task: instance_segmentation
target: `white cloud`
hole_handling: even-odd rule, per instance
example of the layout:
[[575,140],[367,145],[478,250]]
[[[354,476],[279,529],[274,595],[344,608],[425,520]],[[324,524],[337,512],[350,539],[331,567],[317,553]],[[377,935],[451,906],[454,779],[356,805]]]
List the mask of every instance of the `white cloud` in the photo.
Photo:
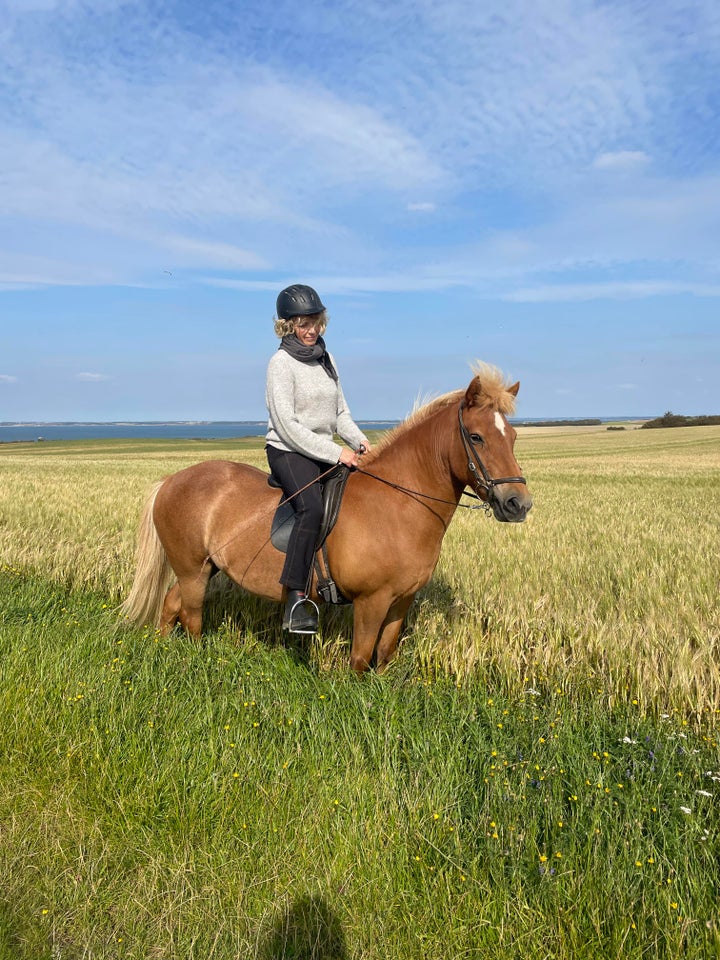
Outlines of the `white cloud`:
[[106,381],[112,379],[110,376],[98,373],[88,372],[80,372],[75,375],[75,379],[84,382],[97,382]]
[[[63,223],[86,231],[83,249],[59,233],[54,250],[48,239],[44,263],[1,264],[0,285],[142,282],[167,267],[236,271],[251,290],[258,270],[294,277],[297,264],[321,264],[333,289],[352,291],[445,289],[461,283],[511,298],[555,296],[541,273],[569,276],[581,264],[594,274],[587,283],[569,285],[567,299],[583,299],[602,270],[622,264],[655,263],[660,277],[668,260],[697,265],[715,242],[720,179],[649,180],[648,168],[663,170],[675,112],[682,109],[673,84],[680,66],[695,104],[712,88],[720,17],[711,3],[692,0],[694,29],[679,30],[681,14],[665,8],[648,15],[640,6],[494,0],[471,9],[463,2],[343,0],[333,13],[310,3],[270,16],[265,6],[250,0],[222,38],[212,13],[200,11],[187,33],[171,1],[158,31],[145,5],[109,0],[30,0],[22,31],[0,35],[0,57],[6,60],[11,94],[0,102],[0,213],[28,226],[25,249]],[[444,211],[456,209],[459,228],[413,250],[386,220],[388,194],[395,210],[432,214],[437,203],[416,197],[439,197]],[[299,42],[316,36],[322,22],[322,59],[290,64]],[[696,164],[713,153],[712,136],[696,143]],[[714,286],[705,264],[687,284]],[[645,295],[657,284],[644,278],[631,295]],[[73,43],[57,26],[71,15]],[[412,225],[418,231],[435,223],[418,215]],[[505,290],[507,278],[519,278],[520,291]],[[289,41],[284,16],[291,16],[293,41]],[[348,57],[363,67],[348,72]],[[493,200],[498,183],[508,192]]]
[[594,161],[593,166],[600,169],[635,170],[646,165],[650,159],[648,155],[642,151],[616,151],[618,152],[601,153]]
[[416,183],[424,183],[439,178],[441,171],[425,150],[421,141],[407,132],[401,125],[388,122],[380,110],[338,96],[319,86],[304,85],[270,78],[264,81],[249,85],[242,91],[244,116],[253,120],[260,130],[275,138],[285,161],[297,164],[298,170],[311,168],[313,178],[325,189],[329,183],[355,184],[358,180],[393,189],[404,189]]
[[[461,285],[457,280],[450,280],[441,274],[424,276],[413,270],[402,272],[393,272],[373,274],[364,274],[359,271],[355,274],[343,275],[310,275],[305,277],[308,283],[328,294],[346,295],[356,293],[387,293],[413,291],[428,291],[446,289],[450,286]],[[202,279],[209,285],[223,288],[253,291],[277,291],[286,282],[293,282],[292,280],[262,281],[249,281],[226,278],[206,277]],[[469,277],[465,277],[462,285],[473,286]]]
[[714,285],[657,281],[638,282],[604,282],[580,284],[564,284],[548,285],[511,291],[501,295],[500,299],[512,302],[575,302],[602,299],[634,299],[659,296],[690,295],[701,297],[720,297],[720,284]]
[[16,376],[4,374],[0,374],[0,383],[14,383],[18,381],[18,379]]
[[193,265],[242,270],[259,269],[267,269],[268,265],[261,257],[251,251],[244,250],[231,244],[206,241],[180,236],[167,236],[162,239],[162,245],[166,248],[180,254],[186,255]]
[[[82,263],[74,263],[63,259],[0,249],[0,286],[9,289],[29,289],[41,286],[103,286],[121,282],[118,273],[104,265],[90,265],[86,260]],[[42,240],[36,239],[36,243],[40,244]]]

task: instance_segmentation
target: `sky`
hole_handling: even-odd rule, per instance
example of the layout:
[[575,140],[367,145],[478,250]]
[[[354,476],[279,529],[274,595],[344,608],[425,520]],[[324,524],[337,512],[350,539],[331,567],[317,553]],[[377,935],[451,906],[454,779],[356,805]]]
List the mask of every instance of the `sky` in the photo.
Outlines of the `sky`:
[[94,420],[255,420],[263,417],[266,362],[278,345],[272,323],[278,291],[296,281],[316,287],[328,310],[327,346],[334,354],[350,409],[358,420],[403,418],[417,400],[468,385],[476,358],[495,365],[521,384],[517,414],[522,418],[720,414],[720,4],[711,0],[274,0],[0,0],[0,421]]

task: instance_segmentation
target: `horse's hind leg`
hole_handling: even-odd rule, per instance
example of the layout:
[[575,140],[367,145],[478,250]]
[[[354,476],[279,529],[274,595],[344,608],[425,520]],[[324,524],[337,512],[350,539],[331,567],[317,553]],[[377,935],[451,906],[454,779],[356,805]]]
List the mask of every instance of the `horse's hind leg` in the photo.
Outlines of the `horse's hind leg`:
[[163,634],[167,634],[179,620],[181,626],[193,636],[199,637],[202,629],[202,611],[207,585],[211,572],[211,565],[205,565],[199,572],[179,577],[177,582],[168,592],[166,596],[161,617],[160,629]]

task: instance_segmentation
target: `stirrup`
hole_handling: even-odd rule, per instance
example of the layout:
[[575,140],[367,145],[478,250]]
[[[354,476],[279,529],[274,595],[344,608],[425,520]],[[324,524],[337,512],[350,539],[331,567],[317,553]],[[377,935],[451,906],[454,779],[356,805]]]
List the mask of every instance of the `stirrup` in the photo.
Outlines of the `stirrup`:
[[285,616],[283,620],[282,629],[294,634],[314,634],[318,631],[319,621],[319,610],[316,604],[304,594],[296,600],[290,608],[289,613],[286,604]]

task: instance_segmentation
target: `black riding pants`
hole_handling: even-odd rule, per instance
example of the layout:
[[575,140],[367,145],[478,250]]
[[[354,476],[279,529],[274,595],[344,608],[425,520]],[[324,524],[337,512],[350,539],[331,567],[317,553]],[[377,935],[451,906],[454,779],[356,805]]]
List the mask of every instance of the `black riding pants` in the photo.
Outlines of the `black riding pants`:
[[283,451],[267,444],[266,452],[271,472],[281,485],[285,497],[289,498],[296,514],[295,522],[290,537],[280,583],[292,590],[305,590],[309,579],[316,545],[323,516],[322,486],[316,480],[331,468],[331,464],[311,459],[299,453]]

